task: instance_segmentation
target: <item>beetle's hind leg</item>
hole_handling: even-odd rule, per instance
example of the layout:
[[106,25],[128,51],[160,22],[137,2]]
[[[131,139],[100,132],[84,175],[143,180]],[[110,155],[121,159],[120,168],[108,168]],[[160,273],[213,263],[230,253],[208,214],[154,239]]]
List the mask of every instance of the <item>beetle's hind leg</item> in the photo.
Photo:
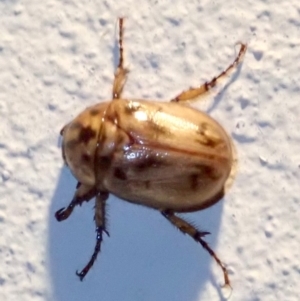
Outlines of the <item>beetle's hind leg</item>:
[[88,263],[87,264],[80,272],[76,271],[77,276],[79,277],[81,281],[82,281],[93,265],[96,260],[98,255],[101,250],[101,244],[103,239],[103,235],[104,231],[109,237],[109,235],[106,229],[106,222],[105,213],[106,201],[108,197],[109,194],[106,192],[102,192],[97,194],[96,199],[95,210],[95,214],[94,218],[96,226],[96,244],[94,248],[94,251]]
[[214,258],[217,263],[221,268],[223,272],[225,284],[223,285],[231,287],[227,269],[226,268],[215,253],[209,246],[206,241],[203,240],[203,237],[208,234],[210,233],[208,232],[202,232],[198,230],[192,225],[183,219],[175,215],[173,211],[167,210],[165,210],[161,212],[163,216],[169,220],[173,225],[179,229],[182,233],[187,234],[191,237],[197,242],[201,244],[204,249]]
[[241,46],[238,54],[234,61],[223,71],[217,76],[215,77],[211,80],[207,82],[206,82],[199,87],[195,88],[191,88],[185,91],[184,91],[177,96],[170,101],[172,102],[178,102],[182,103],[191,101],[200,96],[203,95],[211,90],[217,83],[217,82],[225,76],[238,65],[241,61],[247,49],[247,45],[245,44],[240,43]]
[[124,27],[123,29],[124,18],[119,18],[119,42],[118,40],[119,48],[119,63],[117,68],[115,72],[114,79],[113,87],[112,96],[113,99],[117,99],[121,98],[121,96],[126,80],[126,78],[128,71],[123,65],[124,64],[123,49],[123,43]]

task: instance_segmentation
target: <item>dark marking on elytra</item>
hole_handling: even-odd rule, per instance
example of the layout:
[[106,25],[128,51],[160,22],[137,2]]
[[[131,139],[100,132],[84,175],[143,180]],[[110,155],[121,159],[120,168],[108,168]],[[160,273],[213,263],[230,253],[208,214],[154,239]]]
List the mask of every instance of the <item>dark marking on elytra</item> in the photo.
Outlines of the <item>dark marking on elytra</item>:
[[96,131],[94,131],[90,126],[86,126],[88,127],[81,128],[78,139],[81,143],[82,142],[86,144],[89,143],[90,140],[96,137]]
[[166,166],[166,162],[158,157],[154,155],[149,155],[149,156],[142,158],[139,160],[135,162],[133,162],[134,164],[134,166],[137,170],[142,171],[148,168],[159,168],[163,166]]
[[206,122],[202,122],[204,123],[201,123],[198,127],[197,133],[201,135],[201,136],[205,136],[205,132],[208,128],[208,124]]
[[117,134],[116,142],[116,146],[119,147],[124,145],[122,144],[125,144],[127,139],[126,138],[128,137],[125,132],[124,132],[120,130]]
[[166,135],[170,136],[170,130],[163,126],[159,125],[152,120],[151,119],[147,121],[147,125],[150,129],[151,130],[156,134],[161,135]]
[[217,169],[213,167],[207,166],[206,165],[204,171],[205,173],[210,179],[215,180],[219,179],[221,175],[219,174]]
[[189,177],[190,186],[191,190],[196,191],[198,189],[199,185],[199,175],[197,174],[191,174]]
[[207,177],[213,180],[219,179],[220,176],[215,168],[207,165],[201,164],[196,164],[194,165],[199,171],[198,175],[202,177]]
[[112,159],[112,157],[110,156],[99,156],[97,159],[97,166],[98,166],[100,170],[104,171],[109,169],[111,165]]
[[196,142],[202,145],[208,146],[209,147],[214,148],[220,143],[219,140],[214,139],[214,140],[204,135],[200,138],[202,139],[195,139]]
[[146,190],[147,189],[150,189],[151,183],[151,181],[147,180],[148,181],[144,181],[145,185]]
[[127,176],[124,170],[120,168],[119,169],[118,167],[114,169],[114,176],[118,179],[123,180],[127,180]]
[[141,109],[141,105],[137,103],[131,102],[130,102],[125,106],[124,111],[124,113],[127,115],[132,115],[132,113],[139,111]]
[[210,126],[206,122],[199,124],[197,132],[201,137],[200,139],[196,139],[196,142],[202,145],[205,145],[213,148],[217,146],[220,142],[220,139],[213,139],[206,133]]
[[83,154],[81,158],[84,163],[90,163],[91,161],[91,156],[87,154]]

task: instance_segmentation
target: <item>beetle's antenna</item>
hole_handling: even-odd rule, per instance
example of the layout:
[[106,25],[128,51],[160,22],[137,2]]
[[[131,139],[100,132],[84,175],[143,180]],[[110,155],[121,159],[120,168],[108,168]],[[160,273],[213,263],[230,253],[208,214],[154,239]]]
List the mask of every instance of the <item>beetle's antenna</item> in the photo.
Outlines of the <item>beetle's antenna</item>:
[[124,32],[123,26],[124,18],[120,18],[119,21],[119,61],[118,68],[123,68],[123,60],[124,62],[123,53],[123,38],[124,34],[123,30]]

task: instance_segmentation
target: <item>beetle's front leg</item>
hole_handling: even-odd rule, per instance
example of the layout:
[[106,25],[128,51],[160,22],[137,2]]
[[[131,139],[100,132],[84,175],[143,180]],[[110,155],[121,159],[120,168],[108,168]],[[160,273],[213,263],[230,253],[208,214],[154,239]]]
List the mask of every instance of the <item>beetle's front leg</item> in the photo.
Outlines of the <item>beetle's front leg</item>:
[[208,92],[216,85],[219,80],[225,76],[240,63],[247,49],[247,45],[245,44],[240,43],[241,47],[239,52],[232,64],[231,64],[223,71],[217,76],[215,77],[210,81],[206,82],[199,87],[195,88],[191,88],[185,91],[184,91],[170,101],[173,102],[189,102],[202,95],[203,95]]
[[109,237],[109,234],[106,229],[106,225],[105,210],[106,201],[109,195],[107,192],[99,192],[96,197],[95,212],[94,221],[95,219],[96,229],[96,244],[94,248],[94,251],[88,263],[87,264],[80,272],[76,271],[77,277],[78,275],[81,281],[82,281],[93,265],[96,260],[99,253],[101,249],[101,245],[103,238],[103,232],[105,232]]
[[227,269],[217,256],[215,253],[203,239],[203,237],[206,235],[211,233],[207,232],[203,232],[198,230],[192,225],[186,221],[179,217],[175,215],[173,211],[167,210],[165,210],[161,212],[163,216],[169,220],[173,225],[179,229],[182,233],[187,234],[191,237],[197,242],[201,244],[204,249],[214,258],[217,263],[221,268],[223,272],[225,282],[224,286],[228,286],[231,287]]
[[85,201],[87,202],[91,199],[96,196],[97,192],[95,188],[90,186],[82,185],[82,184],[78,182],[77,187],[77,189],[73,198],[67,208],[62,208],[55,213],[55,218],[56,216],[57,221],[62,221],[68,218],[71,214],[72,213],[75,206],[80,205]]
[[124,18],[119,18],[119,63],[116,71],[114,77],[112,96],[113,99],[117,99],[121,98],[121,94],[123,90],[126,80],[126,76],[128,72],[128,71],[123,65],[124,60],[123,53],[123,33],[124,31],[123,26]]

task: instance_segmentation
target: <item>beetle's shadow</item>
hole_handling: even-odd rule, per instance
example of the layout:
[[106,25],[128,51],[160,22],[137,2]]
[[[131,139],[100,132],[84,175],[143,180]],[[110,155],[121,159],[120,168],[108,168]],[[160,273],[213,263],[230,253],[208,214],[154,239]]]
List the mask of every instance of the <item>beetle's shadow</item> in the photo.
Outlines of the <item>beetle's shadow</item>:
[[206,113],[209,115],[217,108],[219,104],[222,100],[225,94],[229,88],[238,78],[241,72],[243,61],[236,67],[235,73],[234,71],[233,74],[228,76],[229,78],[229,79],[226,83],[219,91],[214,98],[213,104],[206,110]]
[[[156,211],[127,203],[111,196],[108,202],[108,229],[111,237],[105,236],[101,252],[94,266],[82,283],[75,274],[76,269],[81,269],[87,262],[93,250],[95,239],[93,216],[94,200],[75,209],[72,215],[65,221],[60,223],[56,221],[54,214],[57,210],[67,205],[73,195],[76,183],[74,179],[67,169],[63,167],[51,204],[49,218],[49,225],[48,248],[49,252],[48,263],[53,295],[51,300],[61,301],[104,300],[117,300],[130,301],[135,300],[192,301],[198,299],[204,286],[211,283],[218,290],[218,284],[224,280],[220,269],[215,269],[213,275],[211,266],[216,265],[214,261],[201,246],[188,237],[183,235],[173,227]],[[213,234],[206,239],[214,250],[218,235],[223,204],[222,201],[209,209],[186,216],[188,220],[200,226],[201,230],[207,230]],[[220,257],[226,260],[226,256],[222,253]]]

